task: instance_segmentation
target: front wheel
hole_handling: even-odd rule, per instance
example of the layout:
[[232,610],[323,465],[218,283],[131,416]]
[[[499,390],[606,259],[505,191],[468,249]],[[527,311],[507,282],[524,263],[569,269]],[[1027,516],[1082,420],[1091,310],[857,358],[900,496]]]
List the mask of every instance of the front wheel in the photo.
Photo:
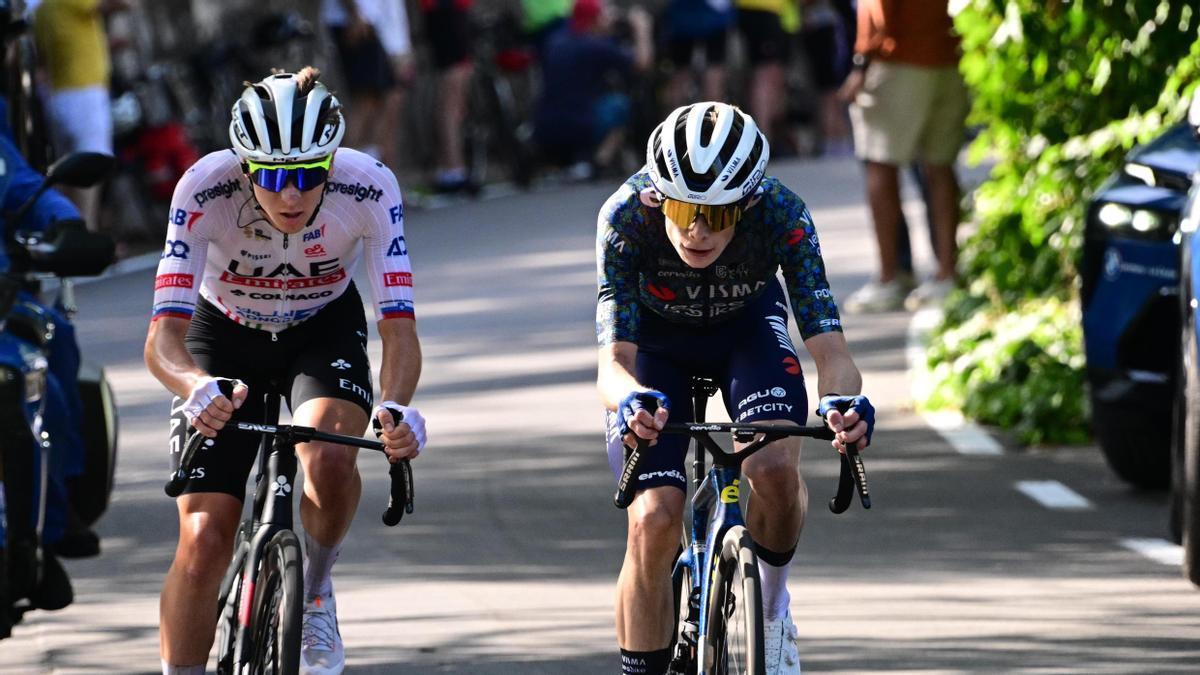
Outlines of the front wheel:
[[739,526],[730,529],[723,538],[720,555],[715,562],[709,595],[707,633],[703,644],[705,671],[717,675],[765,675],[765,665],[761,591],[754,545],[746,528]]
[[255,585],[255,593],[250,630],[254,648],[251,673],[266,675],[295,675],[299,672],[303,602],[303,580],[301,551],[297,536],[289,529],[276,534],[267,545]]
[[239,623],[239,610],[241,603],[244,567],[249,549],[249,522],[243,522],[239,528],[233,558],[221,583],[218,599],[218,621],[216,635],[217,675],[228,675],[235,672],[234,662]]

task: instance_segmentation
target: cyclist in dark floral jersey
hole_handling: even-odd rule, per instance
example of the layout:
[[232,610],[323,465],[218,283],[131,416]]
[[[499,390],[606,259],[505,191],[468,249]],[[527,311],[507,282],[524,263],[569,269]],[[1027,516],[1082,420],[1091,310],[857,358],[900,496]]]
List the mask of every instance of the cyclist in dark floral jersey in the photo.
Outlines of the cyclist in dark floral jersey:
[[[625,452],[639,437],[657,444],[643,459],[630,509],[626,556],[618,584],[617,627],[624,673],[655,674],[666,672],[672,624],[670,569],[678,546],[686,487],[684,472],[685,436],[658,436],[669,416],[678,421],[691,421],[690,379],[694,376],[711,377],[721,388],[728,413],[733,421],[804,425],[809,405],[799,360],[788,331],[786,291],[802,337],[818,369],[819,413],[837,434],[833,446],[842,452],[852,442],[865,449],[873,432],[874,408],[861,391],[861,377],[848,349],[834,298],[829,290],[815,226],[804,202],[776,178],[764,175],[770,147],[750,116],[727,104],[706,102],[677,108],[649,137],[646,166],[612,195],[599,213],[597,248],[599,282],[597,332],[600,345],[598,387],[608,409],[608,452],[614,475],[622,469]],[[800,438],[780,439],[748,459],[742,467],[751,489],[747,520],[758,549],[768,673],[800,673],[795,628],[790,616],[786,578],[804,520],[808,494],[799,467]],[[784,285],[775,277],[782,268]]]

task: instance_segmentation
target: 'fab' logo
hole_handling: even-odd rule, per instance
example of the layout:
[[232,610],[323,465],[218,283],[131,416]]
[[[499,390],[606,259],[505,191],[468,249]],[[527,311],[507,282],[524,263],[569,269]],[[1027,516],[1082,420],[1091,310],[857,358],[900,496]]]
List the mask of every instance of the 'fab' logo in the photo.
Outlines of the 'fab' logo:
[[166,258],[176,257],[187,260],[190,247],[186,242],[179,240],[167,240],[162,257]]
[[404,236],[398,236],[393,239],[386,254],[387,257],[392,257],[400,255],[407,255],[407,249]]
[[171,214],[170,222],[177,226],[182,226],[186,225],[186,229],[190,232],[195,222],[203,215],[203,212],[189,212],[181,209],[177,209]]
[[391,219],[391,223],[394,224],[401,222],[403,215],[403,204],[398,204],[389,208],[389,212]]
[[322,224],[320,227],[303,234],[303,241],[306,242],[312,241],[321,238],[324,234],[326,225]]

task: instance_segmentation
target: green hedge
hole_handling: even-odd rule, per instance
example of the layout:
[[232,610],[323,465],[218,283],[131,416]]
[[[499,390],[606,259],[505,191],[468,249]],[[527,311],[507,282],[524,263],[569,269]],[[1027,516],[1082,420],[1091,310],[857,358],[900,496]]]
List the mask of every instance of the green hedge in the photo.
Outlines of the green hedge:
[[966,284],[947,299],[944,321],[934,332],[927,358],[934,386],[925,407],[957,407],[978,421],[1013,429],[1024,443],[1080,442],[1088,437],[1076,264],[1082,246],[1084,210],[1087,199],[1133,145],[1151,138],[1185,115],[1187,96],[1200,78],[1200,11],[1176,1],[956,0],[951,3],[964,48],[961,69],[974,98],[971,123],[983,129],[971,147],[971,159],[995,162],[989,178],[976,192],[969,217],[976,230],[960,251],[959,270]]

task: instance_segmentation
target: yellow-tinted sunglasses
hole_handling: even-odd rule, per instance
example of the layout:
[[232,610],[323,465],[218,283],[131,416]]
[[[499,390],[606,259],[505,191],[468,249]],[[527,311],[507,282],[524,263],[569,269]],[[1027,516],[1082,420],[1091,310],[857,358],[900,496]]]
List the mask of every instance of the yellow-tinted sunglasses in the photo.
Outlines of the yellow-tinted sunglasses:
[[737,224],[744,212],[744,206],[740,203],[720,205],[707,205],[684,202],[664,197],[661,206],[664,215],[673,223],[682,230],[689,229],[698,216],[704,216],[709,228],[712,232],[720,232]]

